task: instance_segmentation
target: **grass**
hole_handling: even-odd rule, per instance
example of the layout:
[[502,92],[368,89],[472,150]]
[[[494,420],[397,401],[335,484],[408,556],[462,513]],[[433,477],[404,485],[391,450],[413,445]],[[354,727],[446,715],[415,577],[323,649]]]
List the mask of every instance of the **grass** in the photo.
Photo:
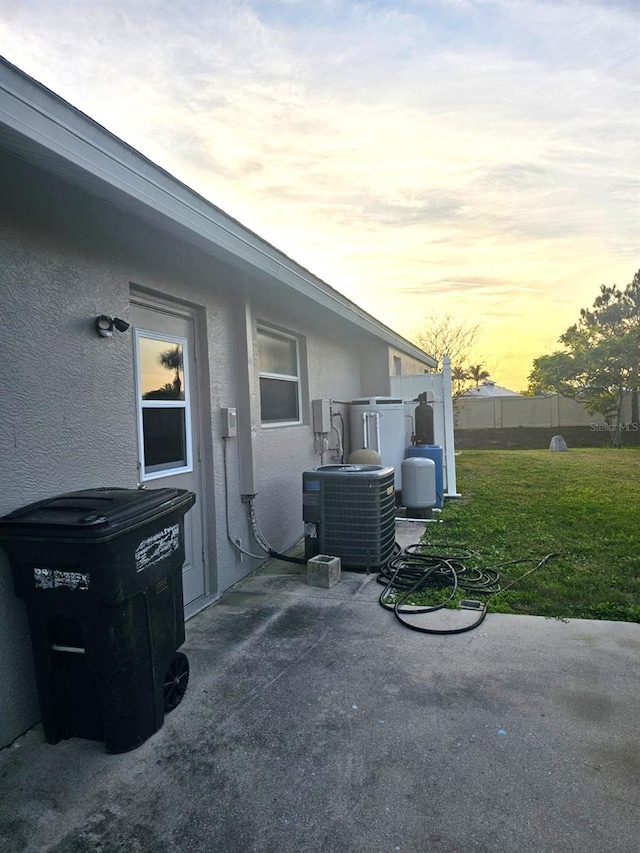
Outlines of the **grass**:
[[[443,524],[428,524],[426,534],[435,545],[459,544],[473,549],[477,565],[497,567],[517,558],[528,562],[500,568],[502,587],[519,578],[548,553],[556,555],[542,567],[491,600],[488,611],[566,618],[588,618],[640,622],[640,448],[607,449],[577,449],[562,453],[543,451],[462,451],[456,458],[460,499],[448,499],[442,513]],[[427,592],[421,603],[432,600]]]

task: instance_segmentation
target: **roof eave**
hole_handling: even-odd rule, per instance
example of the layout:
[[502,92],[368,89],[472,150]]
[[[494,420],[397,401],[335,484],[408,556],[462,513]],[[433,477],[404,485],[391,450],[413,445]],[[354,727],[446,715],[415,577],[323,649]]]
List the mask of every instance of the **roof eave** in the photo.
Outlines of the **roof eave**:
[[246,264],[299,292],[350,322],[432,368],[438,366],[435,360],[270,244],[248,229],[57,95],[0,57],[0,124],[4,126],[0,142],[38,165],[91,192],[138,214],[144,209],[153,219],[161,218],[182,236],[217,255]]

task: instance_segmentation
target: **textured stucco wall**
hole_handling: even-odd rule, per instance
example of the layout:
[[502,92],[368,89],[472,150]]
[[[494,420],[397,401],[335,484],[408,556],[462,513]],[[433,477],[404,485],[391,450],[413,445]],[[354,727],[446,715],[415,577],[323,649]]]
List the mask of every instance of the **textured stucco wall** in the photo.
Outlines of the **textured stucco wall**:
[[389,367],[390,359],[388,347],[372,339],[361,347],[360,354],[362,390],[360,396],[390,396],[390,371]]
[[[219,436],[219,405],[234,405],[234,368],[229,299],[224,295],[232,275],[223,265],[203,256],[6,155],[0,153],[0,183],[4,184],[0,204],[0,343],[3,367],[0,381],[0,515],[27,503],[67,491],[99,485],[136,487],[137,465],[132,340],[131,333],[116,334],[110,339],[99,339],[93,327],[95,316],[104,313],[129,319],[130,283],[160,294],[173,295],[200,307],[202,439],[205,473],[205,513],[209,536],[210,590],[216,591],[216,570],[220,560],[235,566],[237,560],[225,537],[218,540],[215,533],[224,529],[224,502],[214,500],[216,483],[222,482],[222,444],[211,439]],[[9,567],[0,548],[0,735],[0,745],[7,743],[38,718],[24,605],[13,596]]]
[[[389,347],[389,358],[388,369],[389,375],[410,375],[424,374],[428,369],[426,365],[415,358],[392,347]],[[394,358],[399,358],[401,366],[401,374],[396,374],[395,363]]]
[[[68,490],[99,485],[136,486],[135,431],[131,429],[133,410],[133,386],[122,378],[131,374],[131,340],[123,335],[102,341],[91,326],[96,315],[106,312],[127,316],[128,283],[86,245],[82,249],[60,248],[60,239],[35,217],[34,223],[21,218],[29,199],[39,209],[43,189],[23,176],[16,186],[17,173],[3,159],[0,174],[4,187],[0,220],[0,339],[2,349],[0,379],[0,515],[27,503]],[[0,681],[0,744],[4,744],[38,719],[24,606],[12,595],[9,568],[3,552],[0,556]],[[21,204],[12,205],[18,193]]]
[[[303,424],[294,426],[261,427],[258,420],[257,442],[258,476],[258,495],[256,499],[256,510],[260,526],[271,545],[277,549],[285,548],[303,531],[302,512],[302,472],[322,463],[320,457],[314,450],[314,438],[310,408],[312,399],[331,399],[337,401],[348,401],[359,395],[361,387],[360,364],[360,351],[365,344],[357,334],[349,336],[323,322],[322,318],[312,312],[305,315],[289,313],[285,305],[279,310],[254,300],[253,310],[256,321],[267,322],[301,336],[302,349],[306,352],[306,379],[303,397]],[[336,405],[333,410],[342,412],[348,441],[348,406]],[[337,438],[334,432],[329,438],[333,447]],[[323,462],[330,462],[330,453],[325,453]],[[335,423],[339,429],[341,423],[336,418]]]
[[[257,488],[256,508],[262,531],[276,549],[286,547],[301,531],[301,472],[321,461],[314,450],[309,404],[314,397],[348,401],[363,394],[388,393],[388,346],[277,286],[242,273],[0,151],[0,307],[0,481],[0,515],[39,499],[72,490],[100,485],[134,487],[138,484],[132,340],[131,332],[101,340],[94,331],[94,318],[103,313],[129,319],[130,290],[179,300],[194,310],[198,337],[204,518],[211,593],[227,588],[257,565],[257,560],[241,559],[228,541],[224,493],[223,441],[220,432],[220,407],[236,406],[236,371],[248,368],[234,338],[235,293],[249,291],[253,330],[259,318],[300,334],[306,355],[304,424],[294,427],[263,429],[259,421],[259,401],[254,399]],[[8,563],[0,547],[0,746],[9,742],[38,719],[25,607],[13,594]],[[228,443],[229,529],[255,552],[239,490],[237,442]],[[346,429],[348,436],[348,410],[342,405]],[[252,366],[258,389],[256,362]]]

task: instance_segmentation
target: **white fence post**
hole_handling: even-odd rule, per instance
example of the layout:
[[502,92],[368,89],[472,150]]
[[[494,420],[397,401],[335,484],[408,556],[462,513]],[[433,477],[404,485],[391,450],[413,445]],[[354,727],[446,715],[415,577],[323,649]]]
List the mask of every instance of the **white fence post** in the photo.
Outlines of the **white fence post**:
[[451,362],[449,356],[445,356],[443,360],[443,393],[445,436],[445,448],[447,475],[447,497],[460,497],[457,490],[456,477],[455,448],[453,402],[452,389]]

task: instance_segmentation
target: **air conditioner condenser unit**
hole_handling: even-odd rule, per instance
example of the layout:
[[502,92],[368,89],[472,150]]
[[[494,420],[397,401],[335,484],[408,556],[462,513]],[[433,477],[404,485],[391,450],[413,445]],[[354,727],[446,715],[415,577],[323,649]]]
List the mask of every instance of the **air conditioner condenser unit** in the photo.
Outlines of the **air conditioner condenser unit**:
[[385,566],[391,558],[395,541],[395,501],[394,468],[377,465],[332,464],[322,466],[303,472],[303,519],[306,524],[314,524],[316,528],[318,553],[340,557],[344,568],[378,570]]

